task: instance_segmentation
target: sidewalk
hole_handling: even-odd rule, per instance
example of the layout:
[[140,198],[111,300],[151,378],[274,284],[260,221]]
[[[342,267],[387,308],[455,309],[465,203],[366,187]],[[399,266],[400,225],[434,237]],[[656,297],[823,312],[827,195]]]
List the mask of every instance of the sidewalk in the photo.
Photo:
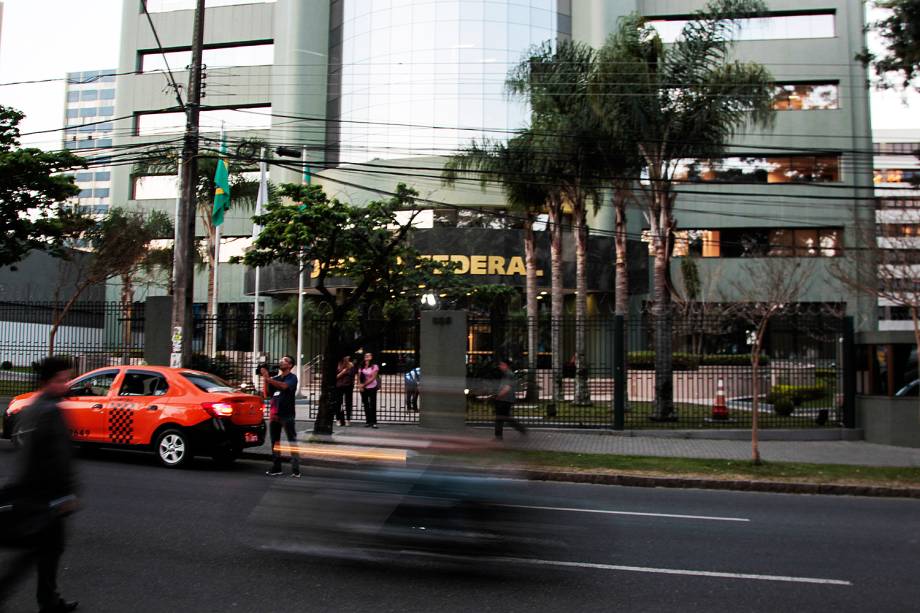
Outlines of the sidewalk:
[[[525,440],[512,431],[506,432],[504,444],[510,448],[522,450],[687,458],[741,460],[750,460],[751,447],[749,440],[724,440],[669,438],[637,435],[641,432],[633,431],[626,434],[603,431],[581,430],[577,431],[544,430],[532,428]],[[909,448],[879,445],[860,441],[760,441],[761,457],[768,462],[791,462],[889,467],[920,467],[920,448]],[[383,433],[400,432],[418,434],[433,432],[413,425],[381,424],[379,430],[370,429],[357,422],[350,428],[335,426],[334,438],[343,443],[354,437],[373,437]],[[468,427],[459,434],[480,438],[492,438],[491,428]],[[302,440],[307,440],[314,424],[309,421],[297,421],[297,428]],[[263,447],[248,449],[249,453],[270,455],[270,448],[267,442]]]

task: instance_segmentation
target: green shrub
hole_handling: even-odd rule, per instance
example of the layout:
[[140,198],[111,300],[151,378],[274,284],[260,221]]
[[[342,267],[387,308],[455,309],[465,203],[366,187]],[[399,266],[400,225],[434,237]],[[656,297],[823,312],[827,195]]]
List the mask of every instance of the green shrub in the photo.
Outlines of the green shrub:
[[791,416],[795,409],[795,405],[790,397],[786,396],[781,396],[777,398],[773,404],[773,411],[775,415],[785,417]]
[[768,403],[775,405],[781,400],[787,400],[795,406],[799,406],[804,402],[823,398],[828,394],[828,389],[824,384],[820,383],[815,385],[775,385],[770,391],[766,399]]
[[[634,351],[627,354],[627,367],[636,370],[654,370],[655,366],[655,351]],[[697,370],[699,366],[699,357],[689,353],[675,352],[672,355],[672,366],[675,371]]]
[[[707,366],[751,366],[751,354],[708,354],[701,357],[701,364]],[[764,366],[769,364],[770,360],[769,356],[761,355],[760,360],[760,365]]]
[[0,365],[0,369],[5,370],[12,370],[13,366],[12,362],[8,360],[4,361]]

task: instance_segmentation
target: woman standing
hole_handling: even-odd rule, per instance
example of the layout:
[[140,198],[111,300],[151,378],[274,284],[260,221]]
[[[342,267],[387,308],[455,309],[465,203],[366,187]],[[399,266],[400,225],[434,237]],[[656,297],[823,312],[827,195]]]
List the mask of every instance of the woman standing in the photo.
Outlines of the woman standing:
[[[351,360],[350,356],[347,355],[342,357],[337,366],[336,385],[336,418],[341,426],[351,426],[351,422],[353,409],[353,395],[355,375],[355,367]],[[343,400],[345,405],[343,413]]]
[[377,394],[379,390],[380,384],[378,376],[379,372],[379,367],[373,362],[373,354],[367,351],[364,355],[364,360],[363,365],[359,372],[359,389],[366,418],[366,422],[365,427],[377,428]]

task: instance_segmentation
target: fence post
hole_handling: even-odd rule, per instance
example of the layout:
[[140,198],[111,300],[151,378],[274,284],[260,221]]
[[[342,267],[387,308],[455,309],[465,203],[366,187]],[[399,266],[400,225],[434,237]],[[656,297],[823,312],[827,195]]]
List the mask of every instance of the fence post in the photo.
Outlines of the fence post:
[[856,376],[854,317],[850,316],[844,317],[844,323],[842,339],[843,343],[842,351],[843,371],[843,425],[847,428],[856,428]]
[[614,315],[613,354],[614,399],[613,410],[614,421],[613,426],[614,430],[623,430],[625,419],[626,391],[627,382],[626,369],[625,324],[625,317],[621,315]]

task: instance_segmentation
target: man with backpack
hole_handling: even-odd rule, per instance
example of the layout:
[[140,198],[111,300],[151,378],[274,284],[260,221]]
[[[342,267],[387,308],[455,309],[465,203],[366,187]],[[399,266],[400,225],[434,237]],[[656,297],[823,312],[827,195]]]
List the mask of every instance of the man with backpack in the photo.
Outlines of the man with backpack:
[[498,366],[501,374],[497,391],[493,399],[495,415],[495,440],[502,440],[504,424],[507,423],[522,435],[526,435],[527,431],[525,427],[512,416],[512,408],[516,398],[517,386],[517,380],[515,375],[506,359],[500,358],[498,362]]

